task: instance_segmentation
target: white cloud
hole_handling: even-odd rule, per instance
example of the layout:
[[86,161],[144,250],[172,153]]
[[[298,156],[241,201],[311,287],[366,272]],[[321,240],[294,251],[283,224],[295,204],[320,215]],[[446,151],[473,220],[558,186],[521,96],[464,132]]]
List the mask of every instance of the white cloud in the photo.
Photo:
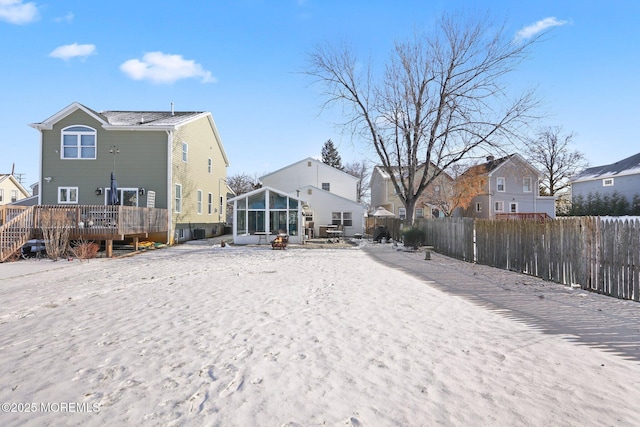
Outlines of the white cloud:
[[95,54],[96,49],[95,45],[91,44],[81,44],[73,43],[73,44],[61,46],[53,50],[49,55],[51,57],[67,60],[76,57],[86,57]]
[[200,77],[203,83],[216,82],[216,80],[209,71],[204,70],[201,65],[192,60],[186,60],[180,55],[165,54],[161,52],[149,52],[144,55],[142,60],[136,59],[132,59],[125,62],[120,66],[120,70],[135,80],[149,80],[155,83],[173,83],[178,80],[182,79]]
[[23,3],[23,0],[0,0],[0,20],[2,20],[14,24],[26,24],[37,20],[39,17],[37,6],[33,2]]
[[71,12],[70,12],[65,15],[65,16],[54,18],[54,22],[60,23],[65,22],[72,22],[74,18],[74,14]]
[[515,38],[518,41],[526,40],[550,28],[564,25],[568,23],[568,21],[561,21],[554,17],[547,17],[521,29],[516,35]]

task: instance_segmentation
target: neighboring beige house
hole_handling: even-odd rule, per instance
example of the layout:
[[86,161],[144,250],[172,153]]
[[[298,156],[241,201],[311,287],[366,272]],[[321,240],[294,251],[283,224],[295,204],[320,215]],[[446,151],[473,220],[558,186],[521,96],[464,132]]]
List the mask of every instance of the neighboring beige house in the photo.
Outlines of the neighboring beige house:
[[357,234],[362,234],[364,229],[364,217],[366,210],[364,206],[357,202],[357,192],[358,178],[313,158],[306,158],[259,178],[262,184],[304,201],[305,228],[311,228],[313,236],[326,237],[320,232],[328,225],[343,226],[345,237]]
[[21,200],[29,198],[31,196],[28,190],[23,187],[13,174],[0,174],[0,205],[5,205],[19,202]]
[[463,210],[463,216],[478,218],[512,217],[516,218],[535,217],[547,217],[555,218],[555,198],[551,196],[539,196],[539,184],[542,174],[521,156],[517,153],[496,159],[492,156],[487,157],[486,162],[469,168],[456,180],[456,184],[461,187],[460,191],[466,195],[467,202]]
[[[419,198],[415,206],[415,210],[414,214],[416,219],[423,218],[443,217],[449,214],[451,210],[451,194],[453,186],[453,180],[447,173],[442,172],[428,188],[423,193]],[[394,213],[397,218],[406,219],[406,209],[396,191],[389,173],[381,166],[375,166],[372,172],[370,181],[371,201],[371,206],[374,211],[377,207],[382,207],[387,210]],[[423,166],[419,169],[419,175],[421,175]],[[435,170],[436,166],[432,166]]]
[[211,113],[167,111],[95,111],[79,103],[73,103],[42,122],[30,125],[40,132],[40,160],[39,205],[105,205],[109,203],[111,192],[111,173],[116,177],[118,204],[131,206],[163,208],[169,209],[169,221],[166,239],[168,243],[222,234],[226,220],[227,177],[226,168],[230,165]]

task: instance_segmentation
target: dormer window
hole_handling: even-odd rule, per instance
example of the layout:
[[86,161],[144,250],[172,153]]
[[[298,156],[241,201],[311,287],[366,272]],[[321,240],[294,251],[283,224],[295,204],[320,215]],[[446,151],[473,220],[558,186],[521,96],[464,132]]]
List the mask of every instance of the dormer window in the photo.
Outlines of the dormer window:
[[76,125],[62,129],[62,136],[61,159],[96,159],[97,133],[95,129],[89,127]]

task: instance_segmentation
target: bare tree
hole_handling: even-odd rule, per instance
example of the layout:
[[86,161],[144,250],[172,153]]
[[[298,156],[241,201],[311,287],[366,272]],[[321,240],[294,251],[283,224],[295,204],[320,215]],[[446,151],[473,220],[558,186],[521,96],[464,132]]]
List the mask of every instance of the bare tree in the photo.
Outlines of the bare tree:
[[536,103],[531,91],[513,99],[507,97],[505,78],[527,55],[528,49],[540,36],[534,37],[521,43],[505,37],[502,27],[497,29],[484,17],[468,18],[444,15],[431,36],[416,35],[411,41],[396,44],[383,75],[377,79],[372,68],[363,66],[349,47],[319,46],[310,53],[307,74],[323,85],[327,99],[324,108],[337,103],[343,106],[346,119],[343,125],[372,144],[383,167],[390,176],[394,186],[407,211],[407,217],[413,221],[417,199],[440,173],[463,159],[495,152],[501,143],[518,135],[520,126],[530,119],[529,115]]
[[550,126],[539,130],[535,138],[528,139],[527,154],[528,160],[543,173],[543,178],[540,184],[542,194],[552,196],[568,188],[570,184],[570,178],[580,171],[588,167],[588,163],[583,153],[571,149],[572,142],[575,137],[574,133],[564,133],[560,126]]
[[358,178],[357,187],[357,200],[359,204],[364,201],[368,198],[369,190],[369,183],[370,173],[365,162],[354,161],[356,162],[344,164],[343,171],[357,178]]
[[245,173],[228,176],[227,179],[227,183],[229,187],[234,191],[235,195],[239,195],[247,193],[261,187],[259,181],[257,177],[252,177]]

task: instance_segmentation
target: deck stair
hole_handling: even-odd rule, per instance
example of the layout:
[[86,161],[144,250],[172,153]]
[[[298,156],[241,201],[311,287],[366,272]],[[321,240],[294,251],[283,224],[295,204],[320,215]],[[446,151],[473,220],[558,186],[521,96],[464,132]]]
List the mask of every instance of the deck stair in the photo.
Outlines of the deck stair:
[[4,212],[2,224],[0,227],[0,262],[4,262],[21,249],[21,247],[31,239],[34,231],[34,211],[33,207],[19,210],[9,210]]

